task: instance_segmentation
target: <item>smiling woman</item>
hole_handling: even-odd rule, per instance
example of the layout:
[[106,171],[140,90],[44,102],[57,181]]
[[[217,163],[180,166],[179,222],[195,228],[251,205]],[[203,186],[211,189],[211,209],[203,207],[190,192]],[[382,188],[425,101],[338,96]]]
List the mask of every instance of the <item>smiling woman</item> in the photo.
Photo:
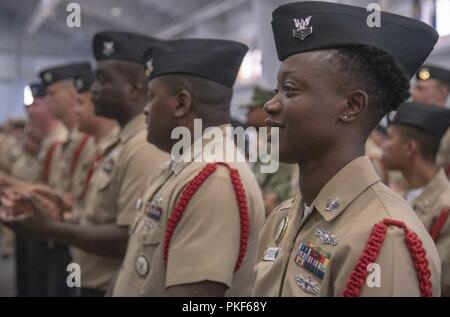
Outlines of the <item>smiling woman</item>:
[[[369,29],[366,24],[366,9],[340,4],[320,2],[299,2],[282,5],[273,12],[272,26],[279,58],[282,62],[278,75],[277,95],[263,107],[269,115],[268,125],[272,122],[282,126],[280,137],[280,161],[299,164],[299,191],[296,197],[280,205],[267,220],[260,237],[258,250],[257,277],[252,294],[259,296],[439,296],[440,263],[434,244],[416,216],[407,204],[382,184],[368,158],[364,156],[364,145],[369,133],[388,111],[396,109],[408,96],[409,80],[429,54],[437,39],[436,31],[423,23],[397,15],[383,13],[380,20],[384,30]],[[364,283],[374,263],[379,269],[383,283]],[[412,35],[420,34],[428,41],[417,48]],[[417,261],[423,254],[427,254],[427,268],[417,268]],[[287,224],[284,237],[279,238],[279,228]],[[272,257],[265,257],[276,245],[277,251]],[[412,243],[420,243],[420,249],[409,248]],[[334,236],[333,244],[323,237]],[[405,47],[415,48],[413,55],[409,49],[405,51]],[[394,280],[387,278],[396,275]]]
[[[381,118],[408,98],[409,82],[416,72],[412,97],[417,101],[445,106],[450,89],[446,65],[450,65],[448,29],[450,0],[378,1],[345,0],[287,2],[283,0],[76,0],[0,0],[0,190],[8,217],[2,222],[15,228],[18,296],[102,296],[106,294],[129,296],[263,296],[438,295],[439,260],[430,238],[411,208],[381,184],[371,165],[373,159],[384,177],[381,148],[384,139],[370,132]],[[437,142],[408,129],[389,129],[386,157],[402,168],[413,161],[403,152],[403,137],[414,137],[430,163],[433,159]],[[450,129],[443,137],[436,158],[437,165],[450,172]],[[223,310],[240,311],[258,308],[245,301],[229,301]],[[67,283],[68,264],[78,263],[82,275],[77,283]],[[184,299],[188,310],[212,310],[211,306]],[[375,141],[373,156],[364,151],[368,135]],[[446,235],[445,212],[437,223],[441,237]],[[28,205],[28,195],[46,199],[43,204]],[[373,283],[365,283],[366,273],[377,275]],[[165,309],[180,310],[181,305],[166,305]],[[25,117],[18,126],[11,117]],[[0,292],[7,285],[0,275]],[[13,199],[12,189],[24,199]],[[410,153],[414,142],[405,142]],[[26,202],[25,208],[14,201]]]

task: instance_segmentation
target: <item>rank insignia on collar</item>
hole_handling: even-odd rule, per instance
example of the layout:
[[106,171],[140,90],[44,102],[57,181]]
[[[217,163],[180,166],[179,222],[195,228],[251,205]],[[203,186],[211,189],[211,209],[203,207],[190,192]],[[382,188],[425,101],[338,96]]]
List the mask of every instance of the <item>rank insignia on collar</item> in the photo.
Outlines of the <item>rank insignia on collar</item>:
[[309,16],[303,19],[293,19],[293,21],[295,25],[295,29],[292,30],[293,34],[293,37],[301,40],[302,41],[312,34],[313,30],[312,26],[309,26],[312,18],[312,16]]
[[112,172],[114,163],[113,159],[109,159],[105,161],[102,165],[102,170],[109,174]]
[[283,218],[278,227],[274,237],[275,241],[276,244],[280,244],[279,243],[282,239],[286,231],[288,224],[288,217],[286,216],[287,217]]
[[310,243],[308,245],[301,243],[297,251],[294,261],[301,267],[310,272],[319,279],[322,280],[325,274],[331,257],[330,253],[323,250],[321,248]]
[[336,246],[338,243],[338,239],[336,235],[327,230],[321,228],[317,228],[315,231],[315,235],[321,240],[322,244],[328,244],[334,246]]
[[148,201],[145,209],[145,213],[148,217],[153,219],[157,221],[159,221],[161,216],[162,210],[161,206],[163,199],[159,193],[154,196],[154,198],[150,201]]
[[317,282],[312,281],[310,277],[308,276],[306,277],[301,274],[296,274],[295,277],[296,284],[306,293],[314,295],[317,295],[319,291],[319,286]]
[[340,205],[340,199],[339,197],[335,197],[335,198],[328,199],[325,210],[329,212],[332,212],[338,209],[339,209]]

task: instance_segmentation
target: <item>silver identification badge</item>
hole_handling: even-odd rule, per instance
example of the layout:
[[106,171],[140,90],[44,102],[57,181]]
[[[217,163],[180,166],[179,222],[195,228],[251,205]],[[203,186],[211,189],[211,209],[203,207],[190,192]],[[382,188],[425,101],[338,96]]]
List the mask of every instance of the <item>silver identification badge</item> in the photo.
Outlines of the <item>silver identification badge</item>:
[[281,248],[277,247],[268,247],[265,251],[263,259],[263,261],[274,262],[276,259],[278,255]]

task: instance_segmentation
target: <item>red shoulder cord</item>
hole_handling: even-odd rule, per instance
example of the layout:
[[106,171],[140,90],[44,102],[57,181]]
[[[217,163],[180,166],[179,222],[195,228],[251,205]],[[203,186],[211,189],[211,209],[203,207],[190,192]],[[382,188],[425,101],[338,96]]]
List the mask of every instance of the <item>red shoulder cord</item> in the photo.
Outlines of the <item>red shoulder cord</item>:
[[62,144],[59,142],[56,142],[52,143],[47,152],[47,154],[44,161],[44,168],[42,177],[42,181],[44,184],[48,184],[49,179],[50,167],[55,151],[60,144]]
[[423,247],[420,239],[417,234],[409,230],[405,223],[395,220],[386,218],[374,225],[373,229],[362,255],[358,261],[351,274],[348,282],[343,294],[344,297],[358,297],[364,284],[366,278],[368,274],[367,267],[370,264],[375,262],[378,256],[385,238],[388,227],[392,225],[404,229],[405,233],[405,240],[416,269],[419,282],[419,286],[422,297],[432,297],[432,287],[430,279],[431,273],[428,267],[428,261],[426,257],[426,253]]
[[98,152],[96,155],[95,159],[92,161],[89,167],[85,180],[84,186],[82,191],[78,198],[79,200],[83,198],[85,195],[89,187],[91,178],[92,178],[94,172],[98,163],[99,163],[103,156],[103,154],[102,152]]
[[220,162],[221,163],[209,163],[194,177],[183,191],[168,220],[167,226],[164,239],[164,250],[163,248],[165,265],[167,265],[169,248],[171,239],[177,225],[190,200],[195,193],[206,179],[216,170],[219,164],[228,168],[240,212],[240,238],[239,255],[234,269],[234,273],[240,268],[248,247],[249,227],[249,218],[247,200],[246,201],[245,191],[240,178],[239,173],[236,169],[231,168],[228,164]]
[[450,212],[450,208],[444,208],[440,213],[439,215],[433,224],[430,233],[431,236],[435,242],[437,241],[441,230],[446,222]]
[[83,149],[90,137],[89,134],[85,133],[81,141],[78,145],[74,153],[71,164],[70,173],[71,177],[73,177],[78,161]]

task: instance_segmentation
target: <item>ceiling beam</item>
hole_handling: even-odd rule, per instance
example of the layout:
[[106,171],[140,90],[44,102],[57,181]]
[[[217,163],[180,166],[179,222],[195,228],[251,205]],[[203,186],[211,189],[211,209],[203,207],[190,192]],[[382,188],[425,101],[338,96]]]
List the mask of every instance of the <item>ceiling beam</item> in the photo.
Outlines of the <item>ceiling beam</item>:
[[205,6],[199,9],[193,14],[190,17],[172,25],[171,25],[156,33],[156,36],[162,38],[171,38],[178,34],[182,33],[192,27],[205,21],[218,16],[230,10],[247,2],[249,0],[230,0],[219,3],[220,4],[214,3]]
[[60,4],[62,0],[40,0],[38,5],[32,14],[28,22],[26,27],[27,33],[31,35],[37,32],[42,25],[44,24],[48,17],[52,15],[56,7]]

